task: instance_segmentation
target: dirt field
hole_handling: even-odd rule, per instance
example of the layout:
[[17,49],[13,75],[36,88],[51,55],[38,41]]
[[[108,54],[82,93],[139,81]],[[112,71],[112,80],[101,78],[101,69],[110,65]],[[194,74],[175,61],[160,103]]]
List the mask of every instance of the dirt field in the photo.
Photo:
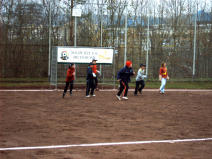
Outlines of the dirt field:
[[[96,96],[89,99],[85,98],[85,91],[75,92],[71,98],[68,93],[64,100],[61,98],[62,92],[54,91],[56,92],[0,92],[0,148],[10,147],[31,146],[41,146],[75,144],[104,143],[116,142],[161,140],[174,139],[187,139],[212,138],[212,92],[167,92],[166,95],[161,95],[156,92],[144,92],[142,96],[135,97],[129,92],[129,101],[118,101],[115,97],[116,92],[96,92]],[[212,159],[212,141],[205,141],[203,142],[169,143],[143,144],[137,145],[84,147],[53,149],[26,150],[12,151],[0,151],[0,159],[153,159]]]

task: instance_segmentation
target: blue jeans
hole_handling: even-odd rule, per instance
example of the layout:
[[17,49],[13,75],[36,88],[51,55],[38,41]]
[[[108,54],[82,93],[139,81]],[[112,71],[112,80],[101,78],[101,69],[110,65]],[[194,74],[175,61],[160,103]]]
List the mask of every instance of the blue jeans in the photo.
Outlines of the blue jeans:
[[163,93],[165,92],[165,87],[167,79],[166,78],[162,78],[161,81],[160,91]]

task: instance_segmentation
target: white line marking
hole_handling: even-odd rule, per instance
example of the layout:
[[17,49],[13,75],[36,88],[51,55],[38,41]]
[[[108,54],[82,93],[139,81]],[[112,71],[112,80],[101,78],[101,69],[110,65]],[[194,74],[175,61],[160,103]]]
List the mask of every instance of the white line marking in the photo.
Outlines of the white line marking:
[[164,140],[146,141],[141,141],[121,142],[103,143],[84,144],[64,145],[60,145],[44,146],[26,147],[16,147],[4,148],[0,148],[0,151],[4,151],[21,150],[28,150],[45,149],[53,149],[64,148],[81,147],[92,147],[105,146],[109,146],[126,145],[142,144],[146,144],[163,143],[174,143],[189,142],[193,142],[208,141],[212,141],[212,138],[202,138],[200,139],[186,139],[168,140]]
[[[38,90],[34,89],[36,90],[24,89],[26,90],[19,89],[15,90],[5,89],[1,90],[0,88],[0,92],[49,92],[60,91],[60,92],[64,90],[60,89],[56,89],[58,90],[54,89],[50,90],[51,89],[36,89]],[[210,89],[166,89],[167,92],[212,92],[212,90]],[[103,92],[116,91],[118,90],[116,89],[100,89],[99,91]],[[158,89],[145,89],[142,91],[151,92],[157,92],[160,90]],[[72,90],[75,91],[85,91],[84,89],[80,89],[78,90]],[[129,91],[134,91],[134,89],[129,89]]]

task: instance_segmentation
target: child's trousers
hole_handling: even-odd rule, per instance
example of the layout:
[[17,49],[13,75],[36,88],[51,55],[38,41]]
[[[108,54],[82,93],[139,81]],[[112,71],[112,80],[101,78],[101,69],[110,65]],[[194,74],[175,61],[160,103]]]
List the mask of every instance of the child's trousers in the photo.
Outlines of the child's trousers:
[[[120,89],[119,89],[119,92],[117,93],[118,96],[120,96],[121,94],[123,92],[123,96],[127,97],[127,94],[128,94],[128,88],[130,87],[128,86],[128,82],[120,80]],[[123,91],[124,91],[124,92]]]
[[165,87],[167,79],[166,78],[162,78],[161,81],[160,91],[163,93],[165,92]]

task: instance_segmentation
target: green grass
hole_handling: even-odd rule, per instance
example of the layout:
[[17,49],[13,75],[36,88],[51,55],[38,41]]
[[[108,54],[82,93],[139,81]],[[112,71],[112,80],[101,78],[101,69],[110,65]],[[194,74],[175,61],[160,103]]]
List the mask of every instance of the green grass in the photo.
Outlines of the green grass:
[[27,87],[25,86],[30,87],[30,86],[35,87],[40,87],[47,86],[50,84],[47,82],[33,82],[29,83],[31,82],[23,83],[22,82],[20,83],[21,82],[16,83],[14,82],[10,83],[6,82],[2,83],[0,81],[0,87],[10,87],[8,88],[12,87],[10,88],[15,87]]
[[48,78],[0,78],[0,87],[6,87],[10,88],[15,87],[40,87],[47,86],[49,85]]
[[[166,88],[173,89],[212,89],[212,83],[211,81],[205,82],[202,81],[196,82],[197,81],[193,82],[184,82],[178,81],[180,82],[176,81],[167,81]],[[146,87],[144,88],[151,88],[151,89],[155,88],[159,88],[160,86],[160,81],[146,81]],[[130,83],[130,86],[133,87],[136,85],[134,83]]]
[[[0,88],[6,88],[25,87],[48,87],[49,85],[48,78],[1,78],[0,81]],[[196,78],[193,82],[190,78],[190,81],[185,81],[174,79],[167,81],[167,83],[166,88],[175,89],[212,89],[212,81],[211,79],[205,80],[207,79],[201,79],[197,80]],[[146,81],[146,87],[144,88],[158,89],[160,86],[160,81],[156,80],[148,80],[150,81]],[[107,85],[112,87],[113,85],[113,80],[111,79],[105,79],[103,84],[102,85],[106,86]],[[86,79],[84,78],[76,78],[78,79],[74,82],[77,84],[81,84],[85,85]],[[132,88],[136,87],[135,86],[135,82],[133,78],[132,81],[129,85]],[[62,86],[65,82],[63,81],[66,79],[60,79],[60,82],[58,83],[62,83]],[[118,86],[118,82],[116,80],[116,87]],[[101,85],[101,79],[99,79]]]
[[13,83],[17,82],[15,83],[28,82],[48,82],[48,78],[0,78],[0,83],[5,82],[3,83],[12,82],[10,83],[15,82]]

